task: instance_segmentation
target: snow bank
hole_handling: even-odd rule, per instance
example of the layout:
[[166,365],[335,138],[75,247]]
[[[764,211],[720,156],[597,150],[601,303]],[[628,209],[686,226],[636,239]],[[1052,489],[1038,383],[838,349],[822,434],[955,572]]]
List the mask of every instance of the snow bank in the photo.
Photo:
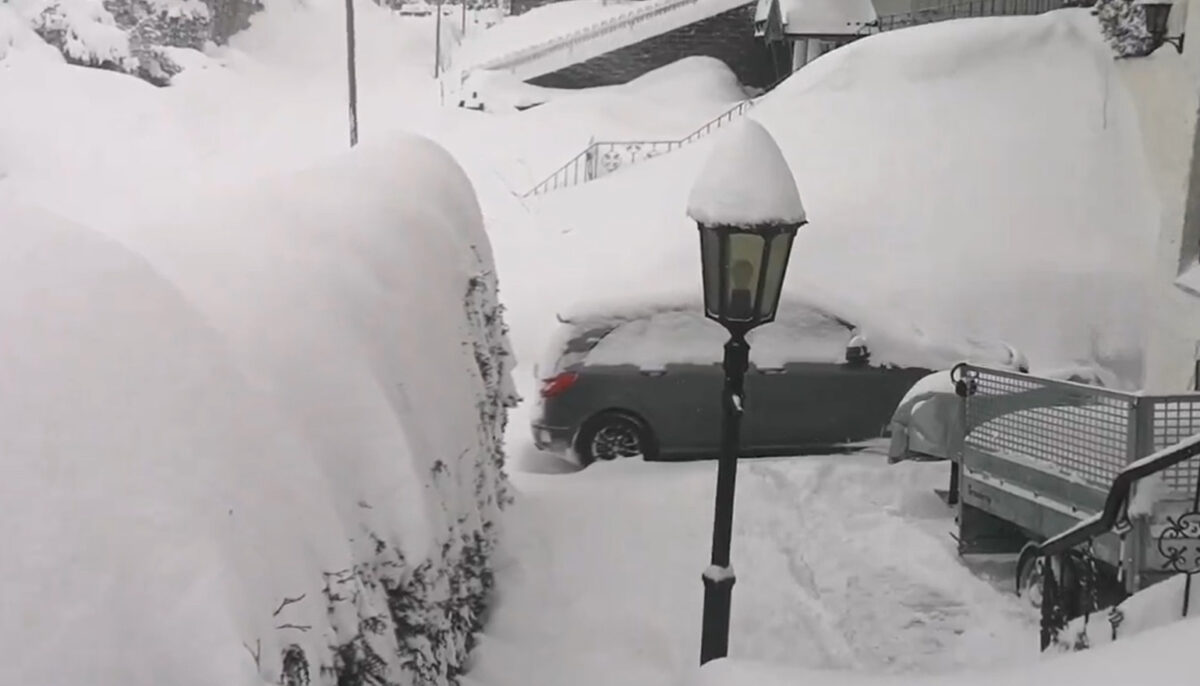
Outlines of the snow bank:
[[962,674],[881,677],[840,672],[803,670],[737,660],[719,660],[702,669],[689,683],[699,686],[793,686],[800,683],[809,686],[947,686],[964,683],[964,677],[974,686],[1017,686],[1033,683],[1055,684],[1059,686],[1090,686],[1131,683],[1188,684],[1196,677],[1191,659],[1196,641],[1200,638],[1200,622],[1193,619],[1168,629],[1161,629],[1114,643],[1103,650],[1086,651],[996,672],[972,671],[967,678]]
[[25,18],[13,7],[8,4],[0,5],[0,61],[8,58],[13,51],[33,51],[46,56],[52,55],[60,61],[62,57],[52,48],[39,38],[30,27]]
[[[734,74],[722,61],[708,57],[688,57],[618,86],[562,92],[548,89],[536,89],[548,100],[542,105],[528,111],[475,118],[478,134],[460,130],[451,138],[457,146],[469,143],[472,158],[489,162],[485,174],[501,173],[515,192],[523,193],[596,141],[630,141],[679,140],[747,97]],[[489,113],[502,110],[505,105],[520,101],[536,87],[515,85],[512,78],[490,72],[480,79],[479,101],[486,105]]]
[[[811,222],[798,232],[782,299],[799,298],[863,327],[878,361],[947,367],[963,359],[987,360],[1010,344],[1025,354],[1034,370],[1082,365],[1106,368],[1127,388],[1141,381],[1143,273],[1153,247],[1145,233],[1157,224],[1158,204],[1147,179],[1135,109],[1113,72],[1111,55],[1085,10],[1028,17],[955,21],[873,36],[821,57],[766,96],[750,115],[769,130],[785,154]],[[712,141],[705,141],[587,185],[545,196],[532,207],[544,231],[555,234],[552,309],[561,313],[598,298],[651,303],[700,293],[697,229],[685,216],[686,199]],[[892,341],[898,351],[925,349],[924,359],[887,360]]]
[[7,582],[0,633],[11,655],[0,664],[2,683],[193,684],[328,683],[447,684],[461,669],[486,606],[497,515],[508,497],[501,467],[501,436],[512,391],[491,255],[470,184],[447,154],[426,140],[408,138],[350,154],[317,168],[181,202],[141,226],[110,227],[110,237],[29,208],[0,205],[0,324],[5,332],[0,361],[5,387],[22,390],[0,399],[0,450],[6,466],[2,573]]
[[[1166,580],[1139,591],[1114,608],[1117,619],[1115,631],[1108,612],[1096,613],[1088,617],[1075,618],[1059,635],[1056,644],[1065,650],[1080,646],[1097,648],[1114,642],[1114,634],[1122,642],[1145,632],[1186,620],[1182,613],[1186,587],[1186,575],[1178,574]],[[1200,593],[1193,589],[1189,607],[1195,608]],[[1198,583],[1193,578],[1193,588]],[[1169,630],[1178,631],[1183,627]]]

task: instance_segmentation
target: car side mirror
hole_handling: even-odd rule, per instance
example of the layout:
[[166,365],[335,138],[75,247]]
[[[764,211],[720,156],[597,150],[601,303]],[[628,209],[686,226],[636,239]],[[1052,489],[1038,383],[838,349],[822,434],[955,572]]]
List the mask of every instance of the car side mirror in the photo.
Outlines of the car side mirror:
[[850,365],[860,366],[868,364],[870,359],[870,352],[866,342],[865,338],[860,335],[854,335],[847,345],[845,353],[845,362]]

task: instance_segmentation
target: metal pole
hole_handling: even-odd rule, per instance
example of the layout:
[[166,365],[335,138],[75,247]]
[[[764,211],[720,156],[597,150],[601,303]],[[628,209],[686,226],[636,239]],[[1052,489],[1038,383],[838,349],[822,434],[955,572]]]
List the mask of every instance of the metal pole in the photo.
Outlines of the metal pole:
[[441,32],[442,10],[442,1],[438,0],[436,7],[435,34],[435,53],[434,78],[437,79],[440,74],[440,54]]
[[727,656],[728,650],[732,588],[736,580],[730,559],[736,476],[744,393],[744,378],[748,365],[749,346],[743,332],[731,332],[731,336],[724,349],[724,369],[725,381],[723,397],[722,436],[722,452],[719,460],[715,502],[711,562],[710,567],[703,573],[704,595],[701,646],[701,664]]
[[349,106],[350,146],[354,147],[358,141],[357,95],[356,68],[355,19],[354,13],[353,0],[345,0],[345,6],[347,41],[348,96]]
[[465,36],[466,25],[467,21],[467,0],[461,0],[462,4],[461,25],[461,35]]
[[[1052,645],[1058,634],[1060,627],[1058,612],[1058,591],[1052,568],[1053,564],[1050,557],[1043,557],[1041,561],[1042,565],[1042,590],[1040,626],[1040,648],[1043,653]],[[1036,560],[1030,564],[1037,564]]]

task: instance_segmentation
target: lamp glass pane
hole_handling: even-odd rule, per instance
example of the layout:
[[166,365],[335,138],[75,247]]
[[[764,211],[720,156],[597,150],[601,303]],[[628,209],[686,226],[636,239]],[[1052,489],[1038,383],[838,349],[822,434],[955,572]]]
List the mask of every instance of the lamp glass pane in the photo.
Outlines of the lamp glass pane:
[[717,231],[708,227],[700,227],[703,287],[706,314],[715,318],[718,314],[721,262],[720,253],[720,239]]
[[725,257],[727,273],[723,318],[732,321],[753,321],[757,302],[760,295],[757,291],[762,264],[764,237],[755,233],[731,233],[728,239],[728,253]]
[[767,260],[764,291],[761,296],[762,300],[761,315],[764,320],[770,320],[774,318],[778,303],[794,236],[788,232],[783,232],[772,237]]

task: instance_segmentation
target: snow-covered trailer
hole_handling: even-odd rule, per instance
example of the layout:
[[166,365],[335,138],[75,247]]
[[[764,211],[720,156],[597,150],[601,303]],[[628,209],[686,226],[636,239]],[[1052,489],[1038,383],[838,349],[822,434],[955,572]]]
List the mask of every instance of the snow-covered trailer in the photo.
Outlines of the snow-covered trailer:
[[[1124,596],[1178,572],[1194,572],[1200,565],[1200,517],[1197,486],[1200,458],[1192,459],[1196,451],[1182,452],[1190,438],[1200,433],[1200,393],[1153,395],[1126,392],[964,364],[951,373],[961,402],[960,430],[954,438],[952,454],[957,473],[958,539],[960,553],[1021,552],[1017,565],[1017,590],[1039,597],[1041,542],[1109,518],[1114,524],[1093,529],[1083,546],[1054,561],[1065,596],[1073,596],[1066,612],[1080,613],[1106,605],[1105,595]],[[1142,470],[1131,478],[1131,466],[1150,455],[1173,456],[1160,463],[1165,468]],[[1132,484],[1130,495],[1113,498],[1116,493]]]

